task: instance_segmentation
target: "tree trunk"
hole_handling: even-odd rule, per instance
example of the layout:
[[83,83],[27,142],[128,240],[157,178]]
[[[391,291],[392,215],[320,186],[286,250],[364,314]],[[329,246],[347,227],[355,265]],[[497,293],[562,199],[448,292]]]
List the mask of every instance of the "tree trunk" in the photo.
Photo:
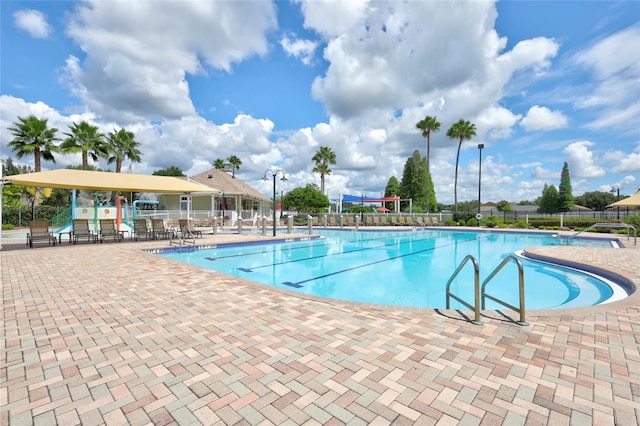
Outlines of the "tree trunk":
[[[41,170],[41,152],[40,150],[37,146],[34,150],[34,164],[35,172],[40,172]],[[40,204],[40,193],[39,188],[36,188],[34,196],[33,206],[39,206]],[[32,215],[34,214],[33,211],[34,211],[32,206]]]
[[459,158],[461,146],[463,138],[460,138],[460,140],[457,152],[456,163],[455,175],[454,190],[454,212],[457,217],[458,210],[457,201],[457,188],[458,174]]

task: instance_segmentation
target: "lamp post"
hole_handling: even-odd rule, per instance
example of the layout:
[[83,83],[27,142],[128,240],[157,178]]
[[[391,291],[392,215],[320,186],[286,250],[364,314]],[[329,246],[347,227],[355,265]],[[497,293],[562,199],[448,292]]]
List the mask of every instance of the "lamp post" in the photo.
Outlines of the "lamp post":
[[[477,210],[478,216],[476,217],[480,218],[481,210],[481,179],[482,157],[482,149],[484,148],[484,144],[478,144],[479,154],[479,168],[478,189],[478,212]],[[478,226],[480,226],[480,219],[478,219]]]
[[[616,193],[616,201],[619,201],[620,199],[620,189],[619,185],[615,184],[613,185],[612,186],[610,192],[612,193]],[[619,210],[619,206],[617,206],[617,220],[621,219],[620,218]]]
[[283,174],[281,179],[283,182],[287,180],[286,178],[285,171],[280,169],[273,170],[273,169],[266,170],[264,175],[263,180],[268,180],[269,173],[273,179],[273,236],[276,237],[276,176],[279,174]]

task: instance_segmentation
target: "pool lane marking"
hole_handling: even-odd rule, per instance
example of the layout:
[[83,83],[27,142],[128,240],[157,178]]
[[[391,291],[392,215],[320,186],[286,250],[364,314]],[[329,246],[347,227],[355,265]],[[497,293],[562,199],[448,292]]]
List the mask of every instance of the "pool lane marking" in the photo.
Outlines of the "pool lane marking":
[[448,246],[455,245],[458,243],[464,243],[478,240],[475,238],[469,240],[457,241],[453,243],[421,250],[417,251],[372,262],[340,270],[330,273],[318,276],[304,280],[295,282],[285,281],[287,282],[282,282],[282,284],[293,287],[300,288],[303,286],[301,284],[323,278],[361,268],[393,260],[426,252],[435,250],[436,248],[440,248]]
[[[327,257],[336,256],[360,252],[371,250],[375,250],[390,246],[411,244],[414,243],[433,240],[435,238],[426,238],[422,239],[413,239],[409,241],[397,242],[370,247],[363,248],[347,251],[343,251],[336,253],[327,254],[291,260],[280,262],[261,265],[249,268],[235,268],[244,272],[252,272],[256,269],[266,268],[291,263],[295,263],[315,259]],[[473,241],[478,241],[474,237]],[[464,240],[461,242],[465,242],[468,240]]]

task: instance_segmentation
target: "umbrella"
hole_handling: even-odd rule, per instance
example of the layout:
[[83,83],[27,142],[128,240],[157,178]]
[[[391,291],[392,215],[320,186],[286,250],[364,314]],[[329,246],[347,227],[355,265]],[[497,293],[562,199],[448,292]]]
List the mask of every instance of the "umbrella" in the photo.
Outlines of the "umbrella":
[[388,208],[384,207],[378,207],[376,210],[380,212],[390,212],[390,210]]

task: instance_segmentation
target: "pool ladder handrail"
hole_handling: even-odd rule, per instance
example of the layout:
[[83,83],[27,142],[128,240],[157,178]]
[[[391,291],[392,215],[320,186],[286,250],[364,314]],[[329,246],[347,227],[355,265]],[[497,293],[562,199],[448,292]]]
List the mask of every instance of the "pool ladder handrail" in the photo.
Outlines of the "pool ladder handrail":
[[[170,246],[174,244],[179,245],[180,248],[187,244],[190,244],[195,247],[196,243],[195,239],[195,235],[187,228],[185,229],[180,229],[172,232],[169,244]],[[174,238],[178,240],[174,243]]]
[[[450,309],[450,299],[453,298],[468,308],[474,310],[474,318],[471,322],[476,325],[482,325],[483,323],[480,319],[480,290],[479,267],[477,259],[471,255],[467,255],[459,265],[447,282],[446,289],[446,309]],[[469,261],[472,262],[474,270],[474,285],[475,303],[472,305],[450,291],[450,287],[453,281]]]
[[[486,305],[486,297],[502,305],[519,313],[521,319],[515,323],[524,326],[528,325],[525,318],[524,272],[523,267],[519,259],[514,255],[507,256],[489,275],[480,286],[479,267],[477,259],[471,255],[467,255],[460,264],[449,279],[446,286],[446,309],[450,309],[450,299],[453,298],[468,308],[474,310],[474,319],[470,322],[476,325],[482,325],[483,323],[480,319],[480,309],[484,310]],[[519,308],[486,293],[486,286],[510,260],[514,260],[518,268],[519,278]],[[474,270],[474,305],[472,305],[450,291],[451,284],[464,267],[470,260],[473,264]]]
[[[524,326],[529,325],[526,321],[525,314],[524,272],[522,264],[518,258],[514,255],[509,255],[496,267],[482,283],[481,292],[481,309],[484,310],[486,306],[486,297],[520,314],[520,319],[515,323]],[[515,261],[518,269],[519,285],[519,307],[516,307],[496,297],[486,293],[486,286],[502,269],[511,260]]]
[[596,223],[568,237],[570,239],[572,239],[584,232],[586,232],[591,229],[594,229],[599,227],[604,228],[627,228],[627,240],[631,239],[630,238],[630,234],[629,230],[633,228],[634,238],[634,245],[637,245],[637,231],[635,227],[631,225],[624,223],[607,223]]

